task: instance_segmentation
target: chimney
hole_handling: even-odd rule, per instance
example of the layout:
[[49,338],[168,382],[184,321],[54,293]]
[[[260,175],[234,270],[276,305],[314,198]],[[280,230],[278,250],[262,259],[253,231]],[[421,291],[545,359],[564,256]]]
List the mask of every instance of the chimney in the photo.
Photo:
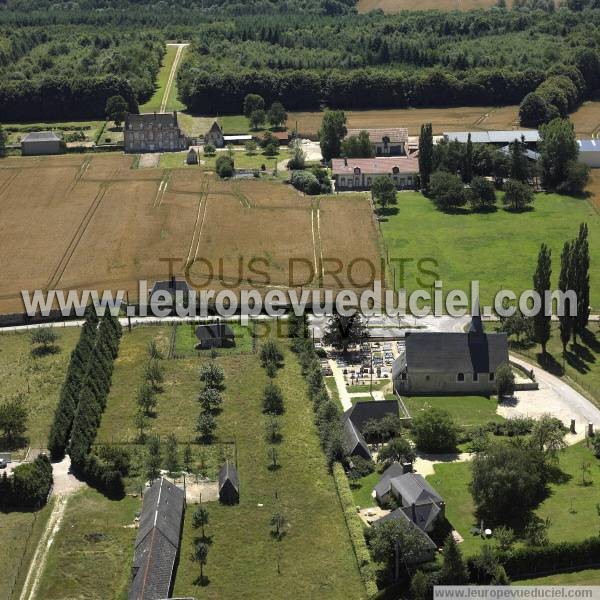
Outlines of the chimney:
[[416,524],[417,523],[416,506],[414,502],[413,502],[411,506],[412,517],[412,521]]

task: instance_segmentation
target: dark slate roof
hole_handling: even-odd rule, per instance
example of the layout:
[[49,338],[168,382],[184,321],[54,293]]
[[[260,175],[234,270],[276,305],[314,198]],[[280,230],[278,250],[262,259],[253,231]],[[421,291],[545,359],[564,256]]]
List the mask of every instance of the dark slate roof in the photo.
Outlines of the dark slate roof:
[[219,472],[219,491],[227,481],[230,481],[236,490],[239,491],[239,479],[237,469],[227,461],[221,468]]
[[390,479],[400,476],[404,474],[402,464],[395,462],[384,471],[379,481],[374,488],[377,495],[382,496],[390,491]]
[[129,600],[154,600],[168,597],[180,540],[181,526],[185,502],[185,492],[162,477],[148,489],[144,495],[139,528],[136,540],[133,567],[134,576],[129,591]]
[[348,409],[344,414],[344,420],[350,419],[359,430],[362,431],[366,423],[371,420],[379,420],[387,416],[400,416],[398,403],[396,400],[372,401],[360,401],[355,403],[352,408]]
[[190,288],[187,281],[178,279],[167,279],[169,280],[156,281],[153,286],[151,290],[151,294],[152,294],[158,291],[167,291],[174,295],[178,291],[189,292]]
[[210,324],[205,324],[201,325],[196,328],[196,336],[199,340],[212,339],[218,339],[230,337],[234,337],[234,333],[231,327],[226,323],[212,323]]
[[412,521],[421,529],[425,531],[431,526],[441,512],[441,508],[435,503],[429,503],[425,504],[417,504],[399,508]]
[[350,419],[346,419],[344,423],[344,447],[349,454],[353,454],[357,447],[361,447],[366,452],[367,456],[371,456],[371,454],[367,444],[363,436]]
[[160,113],[153,112],[155,113],[133,114],[127,114],[125,120],[125,129],[144,129],[157,127],[160,128],[166,128],[177,127],[178,124],[176,112]]
[[408,505],[412,504],[437,503],[441,503],[444,501],[437,492],[421,475],[414,473],[408,473],[391,479],[390,483],[393,490],[402,497],[404,503]]
[[215,120],[208,131],[208,133],[215,131],[219,133],[222,133],[222,129],[217,121]]
[[41,131],[39,132],[32,132],[23,137],[21,141],[24,142],[47,142],[51,141],[53,142],[62,140],[57,134],[52,131]]
[[[392,520],[404,519],[412,525],[416,530],[420,532],[425,542],[427,547],[431,549],[437,549],[436,545],[422,527],[414,523],[412,519],[406,513],[404,509],[399,508],[377,520],[375,524],[381,523]],[[438,511],[439,514],[439,508]]]
[[438,372],[443,373],[474,372],[478,373],[493,372],[503,363],[508,363],[508,348],[507,337],[505,333],[484,334],[452,332],[411,332],[406,334],[405,341],[405,352],[396,360],[392,369],[394,379],[402,371],[431,373]]

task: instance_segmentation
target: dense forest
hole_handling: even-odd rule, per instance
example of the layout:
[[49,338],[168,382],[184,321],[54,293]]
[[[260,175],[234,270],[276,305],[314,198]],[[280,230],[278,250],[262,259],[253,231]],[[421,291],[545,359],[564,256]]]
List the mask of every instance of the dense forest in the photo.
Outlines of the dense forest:
[[558,10],[550,0],[514,0],[515,7],[465,12],[407,12],[386,16],[378,10],[363,16],[355,13],[354,0],[248,0],[188,0],[150,4],[128,0],[87,0],[60,2],[41,0],[0,0],[0,114],[3,121],[102,117],[107,96],[122,94],[133,111],[152,94],[166,39],[190,40],[191,46],[177,76],[181,100],[195,113],[238,113],[246,93],[259,93],[269,102],[280,99],[288,109],[308,109],[326,106],[348,108],[423,106],[492,105],[518,103],[527,97],[526,119],[533,124],[573,109],[583,99],[593,95],[600,82],[600,13],[593,0],[572,0]]

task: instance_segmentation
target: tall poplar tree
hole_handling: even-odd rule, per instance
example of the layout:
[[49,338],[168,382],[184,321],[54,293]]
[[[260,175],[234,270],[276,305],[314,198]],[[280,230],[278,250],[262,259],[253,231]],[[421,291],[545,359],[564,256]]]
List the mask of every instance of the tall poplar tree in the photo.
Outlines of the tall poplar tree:
[[540,311],[533,318],[534,337],[536,342],[541,344],[543,354],[546,354],[546,348],[551,332],[551,315],[549,310],[547,311],[544,300],[546,291],[550,291],[552,270],[551,263],[551,251],[546,244],[542,244],[538,256],[537,268],[533,276],[533,289],[539,294],[542,301],[542,306]]

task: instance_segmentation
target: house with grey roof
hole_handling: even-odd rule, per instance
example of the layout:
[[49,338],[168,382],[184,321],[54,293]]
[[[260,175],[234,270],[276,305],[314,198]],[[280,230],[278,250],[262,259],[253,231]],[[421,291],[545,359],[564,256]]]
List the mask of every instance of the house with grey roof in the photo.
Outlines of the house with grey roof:
[[360,456],[368,460],[372,459],[370,451],[362,433],[365,426],[369,421],[377,421],[387,417],[399,417],[399,408],[397,400],[385,400],[383,401],[361,401],[357,402],[343,414],[342,418],[344,446],[349,456]]
[[404,466],[397,462],[395,462],[387,468],[383,473],[379,481],[374,488],[375,497],[379,504],[384,505],[388,503],[392,497],[391,492],[391,480],[402,475],[406,472]]
[[144,495],[138,533],[136,538],[131,583],[128,596],[129,600],[155,600],[169,598],[171,593],[175,567],[179,550],[185,503],[185,492],[162,477],[153,483]]
[[346,137],[357,136],[363,131],[367,131],[371,145],[376,156],[402,156],[407,154],[406,150],[406,146],[408,142],[408,129],[404,128],[373,128],[369,129],[348,129]]
[[479,315],[473,317],[467,332],[407,332],[405,339],[405,349],[392,365],[392,376],[395,388],[398,393],[407,395],[470,394],[488,395],[496,392],[495,373],[499,366],[509,362],[507,337],[505,333],[485,333]]
[[178,122],[177,111],[170,113],[127,114],[125,118],[124,131],[124,148],[126,153],[169,152],[182,151],[188,149],[190,140],[181,131]]
[[239,492],[240,486],[238,473],[236,467],[227,461],[226,461],[219,471],[218,489],[219,499],[220,503],[230,505],[239,503]]
[[59,154],[65,152],[66,147],[61,137],[52,131],[42,131],[38,132],[31,132],[24,136],[21,141],[21,147],[22,155],[46,155]]

